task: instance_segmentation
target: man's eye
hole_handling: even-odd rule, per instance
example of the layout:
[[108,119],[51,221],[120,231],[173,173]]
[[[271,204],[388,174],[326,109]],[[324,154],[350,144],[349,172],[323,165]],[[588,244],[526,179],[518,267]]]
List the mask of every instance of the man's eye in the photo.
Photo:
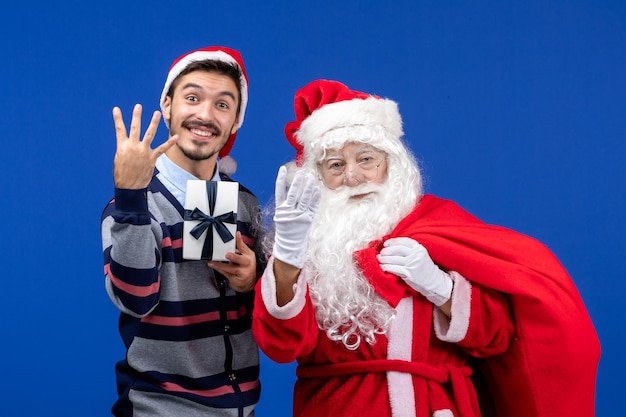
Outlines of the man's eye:
[[199,99],[195,96],[191,95],[186,97],[187,101],[197,102],[198,100]]
[[224,102],[220,102],[216,105],[219,107],[223,109],[227,109],[231,107],[227,104],[229,103]]

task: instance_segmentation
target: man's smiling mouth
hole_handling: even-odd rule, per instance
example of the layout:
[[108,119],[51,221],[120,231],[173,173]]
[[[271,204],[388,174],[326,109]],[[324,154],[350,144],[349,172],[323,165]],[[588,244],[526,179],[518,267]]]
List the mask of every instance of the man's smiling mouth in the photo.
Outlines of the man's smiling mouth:
[[189,129],[194,135],[202,137],[209,137],[214,136],[214,133],[206,130],[203,130],[195,128],[190,128],[192,129]]

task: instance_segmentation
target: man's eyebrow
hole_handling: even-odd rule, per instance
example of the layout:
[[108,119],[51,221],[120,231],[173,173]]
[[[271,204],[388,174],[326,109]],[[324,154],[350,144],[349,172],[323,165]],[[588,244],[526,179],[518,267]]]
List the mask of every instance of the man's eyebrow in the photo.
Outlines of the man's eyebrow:
[[[184,90],[189,88],[194,89],[203,90],[202,86],[196,83],[192,82],[188,82],[182,86],[181,90]],[[231,97],[234,101],[237,101],[236,97],[232,92],[227,90],[224,90],[218,93],[219,96],[227,96]]]

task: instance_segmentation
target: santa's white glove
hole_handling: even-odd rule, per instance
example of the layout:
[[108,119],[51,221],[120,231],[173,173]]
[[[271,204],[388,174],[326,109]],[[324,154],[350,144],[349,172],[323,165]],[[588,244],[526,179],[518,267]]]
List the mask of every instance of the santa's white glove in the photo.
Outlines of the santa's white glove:
[[275,188],[275,212],[274,216],[275,230],[275,237],[273,251],[274,257],[286,263],[299,268],[303,267],[305,255],[307,235],[320,201],[320,190],[318,182],[313,175],[302,170],[297,171],[290,186],[287,183],[287,169],[284,165],[280,167],[277,177]]
[[434,263],[425,247],[413,239],[405,237],[387,239],[377,258],[383,271],[395,274],[403,279],[409,286],[423,295],[436,306],[441,306],[451,298],[452,284],[451,278]]

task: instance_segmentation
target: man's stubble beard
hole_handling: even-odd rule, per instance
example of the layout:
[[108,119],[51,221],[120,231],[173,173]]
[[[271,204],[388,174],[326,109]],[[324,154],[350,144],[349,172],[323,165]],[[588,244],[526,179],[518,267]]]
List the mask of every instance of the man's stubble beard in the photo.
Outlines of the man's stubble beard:
[[196,146],[196,148],[191,150],[184,148],[181,144],[177,143],[176,144],[180,150],[183,155],[187,158],[193,161],[201,161],[209,159],[215,155],[220,151],[218,150],[214,150],[206,152],[202,150],[203,145],[209,145],[208,143],[191,140]]

